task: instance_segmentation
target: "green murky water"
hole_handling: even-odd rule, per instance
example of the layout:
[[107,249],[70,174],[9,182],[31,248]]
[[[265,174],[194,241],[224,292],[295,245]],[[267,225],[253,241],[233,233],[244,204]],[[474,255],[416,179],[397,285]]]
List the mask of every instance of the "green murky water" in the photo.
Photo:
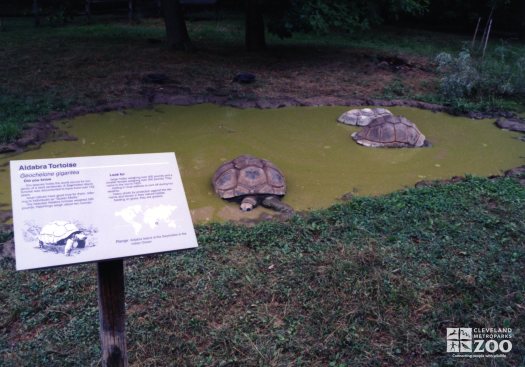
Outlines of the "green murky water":
[[492,120],[472,120],[411,108],[398,107],[389,109],[395,114],[400,114],[414,122],[433,144],[431,148],[409,149],[376,149],[359,146],[349,137],[357,128],[337,124],[336,118],[350,107],[301,107],[270,110],[246,110],[210,105],[198,105],[189,107],[159,106],[154,109],[86,115],[57,125],[78,137],[78,141],[46,143],[38,150],[10,156],[0,155],[0,203],[10,203],[8,168],[4,165],[11,159],[30,159],[56,157],[142,153],[173,151],[176,153],[190,207],[195,221],[234,219],[259,216],[264,210],[259,209],[247,214],[241,213],[236,204],[227,203],[214,195],[210,181],[215,169],[223,162],[242,154],[250,154],[272,160],[286,175],[289,191],[283,200],[298,210],[327,207],[348,191],[358,195],[373,195],[386,193],[410,186],[422,179],[437,179],[466,174],[484,175],[497,174],[505,170],[525,163],[525,144],[516,138],[520,134],[501,130],[493,126]]

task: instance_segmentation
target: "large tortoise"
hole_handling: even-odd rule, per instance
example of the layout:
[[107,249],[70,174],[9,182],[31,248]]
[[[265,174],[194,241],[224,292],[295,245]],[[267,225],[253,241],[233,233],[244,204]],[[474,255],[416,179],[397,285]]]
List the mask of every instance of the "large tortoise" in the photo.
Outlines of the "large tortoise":
[[85,241],[87,237],[76,225],[68,221],[63,221],[57,220],[47,224],[42,228],[38,237],[40,248],[55,250],[54,251],[58,253],[64,246],[64,254],[69,257],[73,248],[74,247],[81,248],[85,248]]
[[411,122],[407,119],[401,116],[383,116],[374,120],[360,131],[352,134],[352,138],[359,144],[369,147],[416,147],[429,146],[430,144],[422,133],[418,129],[415,124]]
[[250,211],[260,203],[264,206],[282,212],[292,212],[293,210],[290,206],[280,201],[280,197],[284,196],[286,192],[286,185],[284,177],[282,173],[274,164],[267,160],[247,155],[242,155],[221,165],[214,174],[212,181],[215,191],[221,198],[236,201],[240,201],[240,209],[244,211]]
[[348,125],[363,126],[367,126],[370,122],[379,117],[388,116],[393,115],[389,110],[382,108],[364,108],[362,109],[353,109],[346,112],[341,115],[337,120],[339,122]]

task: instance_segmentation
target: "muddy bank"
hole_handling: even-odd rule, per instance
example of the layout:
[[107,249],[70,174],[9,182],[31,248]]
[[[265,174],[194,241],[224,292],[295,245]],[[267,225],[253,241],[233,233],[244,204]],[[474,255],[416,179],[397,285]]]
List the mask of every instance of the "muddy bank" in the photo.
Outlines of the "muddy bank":
[[[6,144],[0,144],[0,153],[20,152],[29,149],[37,148],[46,141],[67,140],[76,140],[74,136],[69,136],[52,125],[53,121],[72,118],[90,113],[100,113],[118,110],[149,108],[157,104],[162,104],[184,106],[207,103],[240,108],[254,108],[267,109],[297,106],[376,106],[387,107],[400,106],[413,107],[430,111],[453,113],[451,109],[445,106],[420,101],[399,99],[389,100],[366,98],[347,98],[338,96],[296,97],[285,96],[279,97],[250,99],[246,98],[234,98],[230,96],[214,95],[178,95],[159,93],[147,90],[142,97],[90,107],[78,106],[63,112],[54,112],[33,123],[27,125],[22,132],[22,136],[14,142]],[[498,121],[511,121],[511,123],[496,123],[498,127],[521,132],[525,131],[525,121],[520,120],[513,112],[502,112],[486,113],[472,112],[465,116],[476,119],[491,118],[498,118]]]
[[[523,186],[525,186],[525,165],[521,165],[523,166],[516,167],[506,171],[501,175],[495,175],[487,177],[492,180],[497,179],[503,177],[511,177],[517,179],[519,183]],[[434,181],[427,180],[423,180],[416,183],[415,186],[416,188],[425,187],[430,187],[442,185],[447,184],[452,184],[462,182],[466,178],[461,176],[455,176],[449,179],[441,180],[432,180]]]

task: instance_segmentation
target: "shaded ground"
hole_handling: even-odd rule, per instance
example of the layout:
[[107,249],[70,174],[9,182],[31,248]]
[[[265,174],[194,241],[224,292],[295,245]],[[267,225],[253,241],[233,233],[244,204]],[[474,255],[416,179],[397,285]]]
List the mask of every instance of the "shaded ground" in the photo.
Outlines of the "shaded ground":
[[[77,110],[77,114],[95,110],[102,105],[108,108],[131,107],[152,102],[170,102],[169,97],[198,97],[217,98],[222,102],[232,100],[254,101],[260,99],[314,99],[319,97],[341,99],[358,98],[363,101],[369,98],[409,98],[432,91],[436,80],[431,63],[416,51],[401,55],[396,51],[348,46],[348,39],[299,38],[285,41],[270,39],[268,50],[254,54],[243,50],[243,31],[238,22],[198,22],[189,24],[196,51],[187,53],[169,51],[164,47],[162,23],[151,21],[139,26],[115,23],[87,25],[73,25],[61,28],[43,28],[35,31],[27,20],[11,20],[7,24],[7,31],[0,33],[0,63],[5,66],[0,69],[0,122],[0,142],[12,141],[14,136],[19,135],[21,122],[32,122],[47,117],[61,117],[53,112]],[[242,71],[253,72],[257,78],[256,83],[245,85],[232,82],[233,76]],[[161,74],[161,82],[151,82],[150,74]],[[160,93],[164,97],[155,99]]]
[[[425,57],[418,56],[397,56],[382,51],[354,48],[339,49],[335,46],[318,42],[311,44],[297,42],[271,44],[266,52],[248,53],[242,48],[242,31],[232,24],[223,32],[232,32],[239,37],[234,40],[208,40],[201,30],[207,23],[190,25],[197,51],[189,53],[178,53],[167,50],[160,41],[163,37],[161,23],[152,22],[142,26],[130,26],[117,24],[70,27],[59,29],[47,29],[36,35],[33,29],[20,28],[12,31],[21,33],[12,36],[2,36],[15,43],[7,43],[0,57],[0,61],[5,67],[0,72],[3,88],[9,91],[22,91],[49,92],[66,96],[76,102],[105,103],[145,95],[153,87],[142,79],[147,73],[163,73],[169,78],[165,84],[154,88],[181,94],[210,94],[248,97],[274,97],[279,96],[308,97],[324,95],[367,98],[380,96],[388,85],[402,76],[406,91],[427,92],[435,79],[432,66]],[[257,82],[252,85],[231,84],[233,76],[241,71],[249,71],[257,74]]]

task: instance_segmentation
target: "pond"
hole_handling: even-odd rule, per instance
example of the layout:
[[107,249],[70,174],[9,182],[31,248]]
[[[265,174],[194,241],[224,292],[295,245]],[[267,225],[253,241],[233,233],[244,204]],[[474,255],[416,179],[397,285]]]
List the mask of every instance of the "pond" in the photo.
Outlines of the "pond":
[[493,120],[475,120],[406,107],[393,107],[389,109],[396,115],[403,115],[416,124],[434,146],[429,148],[377,149],[360,146],[349,137],[357,128],[336,123],[337,116],[352,107],[295,107],[276,109],[240,109],[207,104],[190,106],[157,106],[151,109],[92,114],[56,123],[60,128],[77,137],[77,141],[46,142],[40,149],[13,155],[0,155],[0,203],[10,204],[9,175],[7,163],[10,159],[31,159],[76,156],[168,152],[175,151],[190,207],[195,221],[199,222],[257,217],[269,211],[259,208],[249,213],[241,213],[237,204],[225,202],[216,196],[211,185],[211,177],[220,164],[242,154],[250,154],[273,161],[285,174],[289,190],[283,200],[297,210],[326,208],[348,191],[356,195],[379,195],[412,186],[420,180],[444,179],[456,175],[493,175],[525,163],[525,144],[517,139],[521,134],[502,130],[494,126]]

